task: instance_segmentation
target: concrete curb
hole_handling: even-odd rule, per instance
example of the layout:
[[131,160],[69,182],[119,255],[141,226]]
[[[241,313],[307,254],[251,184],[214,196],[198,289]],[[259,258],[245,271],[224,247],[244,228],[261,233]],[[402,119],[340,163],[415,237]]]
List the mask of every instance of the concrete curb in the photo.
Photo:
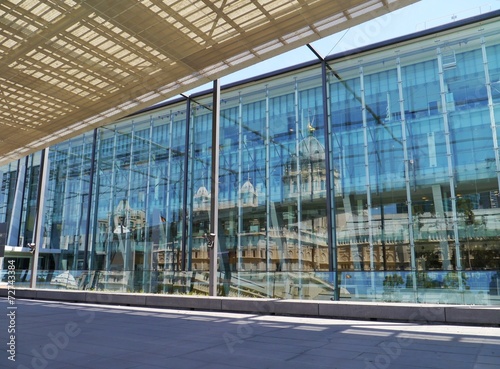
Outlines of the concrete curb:
[[[79,291],[15,288],[15,299],[31,299],[86,303],[181,309],[248,313],[263,315],[283,315],[325,318],[367,320],[396,321],[406,322],[500,326],[500,306],[475,306],[431,304],[384,303],[374,302],[289,300],[221,297],[124,293],[107,293],[96,291]],[[8,290],[0,287],[0,297],[7,297]]]

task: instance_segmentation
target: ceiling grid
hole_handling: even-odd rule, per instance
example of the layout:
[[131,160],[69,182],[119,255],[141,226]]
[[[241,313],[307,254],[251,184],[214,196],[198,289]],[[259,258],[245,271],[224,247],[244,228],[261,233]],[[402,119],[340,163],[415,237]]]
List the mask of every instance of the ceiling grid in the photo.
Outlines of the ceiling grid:
[[2,0],[0,7],[0,165],[105,124],[258,62],[415,2],[419,0],[215,0]]

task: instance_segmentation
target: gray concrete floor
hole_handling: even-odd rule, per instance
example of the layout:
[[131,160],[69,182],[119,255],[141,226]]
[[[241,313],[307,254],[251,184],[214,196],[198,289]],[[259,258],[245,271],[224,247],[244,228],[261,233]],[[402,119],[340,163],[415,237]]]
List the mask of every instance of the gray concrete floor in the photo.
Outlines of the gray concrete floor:
[[[256,369],[272,368],[301,369],[415,369],[419,368],[500,369],[500,328],[359,321],[175,310],[24,300],[16,300],[11,306],[4,297],[0,301],[0,337],[3,348],[0,357],[0,368],[65,369],[71,368],[114,369],[132,368],[143,369],[163,368],[180,369],[237,369],[241,368]],[[9,326],[14,327],[15,362],[8,359],[13,354],[8,352],[10,339]],[[11,320],[7,315],[15,310],[15,319]]]

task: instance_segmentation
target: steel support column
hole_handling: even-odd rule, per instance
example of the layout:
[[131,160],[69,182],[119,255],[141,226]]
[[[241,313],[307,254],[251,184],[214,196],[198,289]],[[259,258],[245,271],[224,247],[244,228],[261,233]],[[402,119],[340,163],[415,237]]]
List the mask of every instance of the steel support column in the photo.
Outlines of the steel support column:
[[210,220],[210,236],[213,237],[212,246],[209,250],[209,296],[217,296],[217,271],[218,249],[218,238],[216,233],[218,229],[218,203],[219,181],[219,141],[220,95],[220,80],[215,80],[213,84],[213,99],[212,122],[212,146],[211,157],[212,161],[211,166],[211,197]]
[[[184,166],[183,189],[182,207],[183,211],[182,218],[181,252],[181,270],[185,272],[186,265],[185,261],[187,248],[188,238],[187,229],[188,231],[188,214],[187,209],[188,203],[187,199],[188,193],[188,182],[190,171],[188,170],[189,166],[190,135],[191,125],[191,99],[187,97],[186,106],[186,126],[185,141]],[[169,169],[171,165],[171,147],[170,145],[169,156]],[[171,128],[174,120],[171,116]],[[172,245],[172,254],[174,250],[174,245]]]
[[[91,161],[89,180],[88,205],[87,207],[86,218],[84,249],[84,261],[83,270],[88,271],[90,270],[89,267],[92,263],[89,263],[89,246],[90,242],[91,218],[91,214],[93,198],[93,188],[95,173],[96,161],[97,133],[97,129],[94,129],[93,134]],[[92,226],[96,226],[93,223]]]
[[39,176],[37,207],[36,225],[34,237],[35,243],[33,254],[31,273],[30,288],[35,289],[37,280],[38,264],[40,248],[43,246],[43,217],[45,200],[45,196],[48,173],[48,159],[49,149],[47,148],[42,150],[41,156]]

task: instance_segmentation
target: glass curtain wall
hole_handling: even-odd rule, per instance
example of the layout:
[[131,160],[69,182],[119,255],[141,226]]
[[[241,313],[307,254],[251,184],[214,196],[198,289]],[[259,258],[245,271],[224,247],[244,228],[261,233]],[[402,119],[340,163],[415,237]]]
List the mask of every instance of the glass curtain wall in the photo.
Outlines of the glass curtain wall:
[[372,53],[345,62],[333,63],[336,70],[330,76],[331,137],[333,170],[338,171],[335,201],[335,220],[341,288],[340,298],[453,303],[490,303],[498,294],[499,249],[496,240],[499,232],[495,223],[498,218],[498,148],[495,118],[497,93],[494,81],[499,77],[494,30],[483,30],[483,34],[471,36],[470,32],[444,37],[445,41],[431,42]]
[[[187,159],[188,163],[187,194],[186,202],[187,214],[189,218],[187,231],[188,237],[186,246],[188,271],[192,271],[191,279],[192,283],[191,293],[198,294],[208,294],[209,264],[209,255],[206,234],[210,233],[211,212],[211,195],[212,191],[211,184],[212,146],[212,96],[205,96],[199,99],[190,100],[189,153]],[[226,266],[226,262],[220,262],[218,271],[222,272]],[[224,261],[227,256],[220,247],[220,256]],[[221,242],[221,247],[226,243]],[[221,273],[218,277],[224,277]]]
[[[35,243],[35,230],[37,215],[37,202],[40,185],[41,170],[40,165],[42,153],[38,152],[13,163],[0,167],[0,221],[2,232],[2,241],[7,248],[16,247],[23,247],[28,251],[30,245]],[[6,263],[13,260],[16,267],[17,279],[21,285],[30,283],[30,269],[32,261],[31,253],[27,252],[12,254],[7,251],[4,257],[0,257],[0,263]],[[49,262],[49,258],[42,254],[39,259],[39,265],[43,267]],[[7,275],[1,270],[0,277],[3,281],[7,281]]]
[[88,288],[103,290],[164,293],[173,292],[176,282],[176,275],[180,270],[180,252],[183,242],[180,231],[184,226],[185,218],[182,205],[184,186],[186,116],[185,105],[150,114],[144,114],[136,119],[100,129],[97,150],[95,184],[95,203],[93,235],[95,240],[92,244],[90,275],[87,280]]
[[[67,286],[67,280],[78,275],[85,266],[84,260],[85,250],[89,241],[86,237],[88,222],[89,195],[91,178],[91,162],[93,147],[93,132],[79,136],[80,137],[55,145],[49,149],[48,162],[46,168],[48,175],[46,187],[43,227],[44,236],[43,240],[44,250],[42,258],[48,258],[46,262],[41,263],[38,281],[53,286],[59,286],[59,279],[63,280],[62,286]],[[78,288],[77,284],[72,278],[70,284],[71,288]]]
[[249,88],[223,92],[221,106],[220,192],[219,205],[221,223],[218,230],[224,237],[220,238],[225,274],[229,279],[229,293],[240,296],[292,298],[313,298],[323,293],[331,296],[333,288],[317,273],[329,270],[328,260],[330,251],[327,243],[326,200],[326,180],[323,107],[320,68],[314,68],[306,71],[254,84]]
[[0,168],[1,185],[0,192],[0,223],[3,223],[8,231],[7,234],[6,245],[13,245],[17,244],[17,237],[13,241],[13,235],[19,233],[14,229],[18,229],[19,225],[19,221],[15,221],[20,213],[20,207],[16,210],[16,200],[15,202],[16,195],[21,191],[16,191],[16,185],[18,181],[18,177],[20,170],[22,171],[21,161],[11,163]]
[[[222,89],[220,107],[218,202],[218,294],[226,296],[424,302],[471,304],[500,304],[500,213],[499,208],[500,157],[499,152],[500,56],[499,21],[487,21],[347,56],[327,59],[326,82],[323,86],[321,63],[315,64]],[[40,256],[39,287],[134,292],[207,294],[209,262],[206,234],[211,229],[212,95],[208,92],[140,113],[50,148],[43,218],[43,244]],[[8,229],[7,244],[18,248],[33,240],[39,190],[41,152],[0,168],[0,221]],[[5,259],[18,257],[22,269],[28,271],[32,256],[25,247],[21,251],[8,249]],[[29,273],[23,272],[23,281],[29,281]]]

